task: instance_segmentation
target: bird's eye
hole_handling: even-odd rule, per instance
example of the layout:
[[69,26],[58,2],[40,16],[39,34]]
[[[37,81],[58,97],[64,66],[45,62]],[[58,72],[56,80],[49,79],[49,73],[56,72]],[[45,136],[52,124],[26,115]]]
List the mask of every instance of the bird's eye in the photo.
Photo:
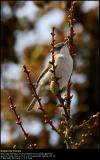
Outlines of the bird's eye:
[[55,51],[60,51],[63,46],[62,44],[61,46],[57,46],[55,47]]

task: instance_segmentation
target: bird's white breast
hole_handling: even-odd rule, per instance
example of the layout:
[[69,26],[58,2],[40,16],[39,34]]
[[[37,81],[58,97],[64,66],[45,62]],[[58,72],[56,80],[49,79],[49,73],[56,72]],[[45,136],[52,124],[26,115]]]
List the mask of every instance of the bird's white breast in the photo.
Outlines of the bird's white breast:
[[56,59],[55,57],[56,61],[55,59],[55,64],[57,65],[56,72],[57,77],[61,77],[61,79],[59,81],[60,89],[62,89],[62,88],[67,86],[68,81],[72,72],[73,66],[73,61],[70,55],[66,56],[61,55],[57,55]]

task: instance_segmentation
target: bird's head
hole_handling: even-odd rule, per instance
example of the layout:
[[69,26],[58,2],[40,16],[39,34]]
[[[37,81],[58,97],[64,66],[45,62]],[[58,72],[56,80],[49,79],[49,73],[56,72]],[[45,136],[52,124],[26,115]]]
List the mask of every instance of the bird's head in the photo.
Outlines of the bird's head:
[[55,47],[54,52],[55,50],[55,54],[61,54],[66,56],[69,55],[69,50],[66,42],[62,42],[55,45]]

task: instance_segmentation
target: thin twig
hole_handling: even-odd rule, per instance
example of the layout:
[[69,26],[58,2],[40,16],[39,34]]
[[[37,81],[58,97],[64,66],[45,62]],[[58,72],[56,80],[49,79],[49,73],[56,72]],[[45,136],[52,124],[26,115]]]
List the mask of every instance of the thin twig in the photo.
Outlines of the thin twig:
[[70,35],[66,36],[68,37],[68,43],[71,56],[74,57],[75,54],[76,56],[75,50],[75,46],[73,38],[74,38],[75,34],[74,28],[74,24],[76,21],[76,19],[74,17],[75,7],[77,2],[76,1],[72,1],[71,4],[71,8],[69,9],[68,20],[69,25],[70,29]]
[[51,126],[53,130],[57,132],[57,133],[61,135],[61,132],[60,134],[59,129],[56,128],[53,124],[52,120],[50,120],[43,106],[42,107],[41,98],[40,99],[36,91],[35,86],[32,82],[32,81],[30,77],[30,70],[29,72],[24,64],[23,69],[24,67],[24,72],[26,73],[28,81],[33,93],[33,95],[37,100],[39,105],[38,110],[39,108],[42,112],[45,120],[45,123],[47,123]]
[[28,143],[30,148],[34,148],[34,150],[37,146],[37,144],[34,144],[32,143],[28,133],[27,134],[22,124],[22,122],[20,116],[18,115],[16,111],[16,107],[13,103],[13,101],[11,97],[9,96],[8,98],[10,103],[10,107],[12,111],[13,111],[16,118],[17,119],[16,124],[19,125],[25,137],[25,141],[26,139]]
[[55,65],[54,51],[55,46],[54,48],[55,44],[55,35],[54,31],[55,33],[55,29],[54,26],[51,33],[52,37],[52,41],[51,44],[52,48],[51,51],[52,57],[52,61],[48,62],[52,65],[52,70],[49,70],[53,73],[55,82],[56,83],[58,87],[58,91],[56,95],[56,96],[58,99],[60,103],[60,107],[62,107],[64,111],[65,115],[64,113],[64,118],[65,116],[67,123],[70,118],[67,112],[66,108],[64,104],[64,100],[61,96],[61,90],[59,89],[60,87],[59,86],[59,82],[58,82],[61,77],[57,77],[56,72],[57,65]]

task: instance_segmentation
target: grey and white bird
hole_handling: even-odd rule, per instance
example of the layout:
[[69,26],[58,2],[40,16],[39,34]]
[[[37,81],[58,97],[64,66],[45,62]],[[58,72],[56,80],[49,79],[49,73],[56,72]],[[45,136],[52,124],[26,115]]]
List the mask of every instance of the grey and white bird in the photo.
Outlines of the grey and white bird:
[[[72,73],[73,67],[73,60],[69,52],[69,50],[66,43],[64,42],[62,42],[55,45],[54,55],[55,61],[55,65],[57,65],[56,69],[56,73],[57,77],[61,77],[62,78],[58,80],[59,85],[59,89],[61,89],[66,88],[68,81]],[[47,93],[49,89],[50,81],[52,80],[53,74],[54,73],[51,73],[50,69],[52,69],[52,66],[49,62],[47,65],[41,73],[36,83],[36,90],[39,97],[46,95],[46,93]],[[36,98],[33,98],[27,109],[27,111],[31,111],[33,109],[36,102],[37,101]]]

